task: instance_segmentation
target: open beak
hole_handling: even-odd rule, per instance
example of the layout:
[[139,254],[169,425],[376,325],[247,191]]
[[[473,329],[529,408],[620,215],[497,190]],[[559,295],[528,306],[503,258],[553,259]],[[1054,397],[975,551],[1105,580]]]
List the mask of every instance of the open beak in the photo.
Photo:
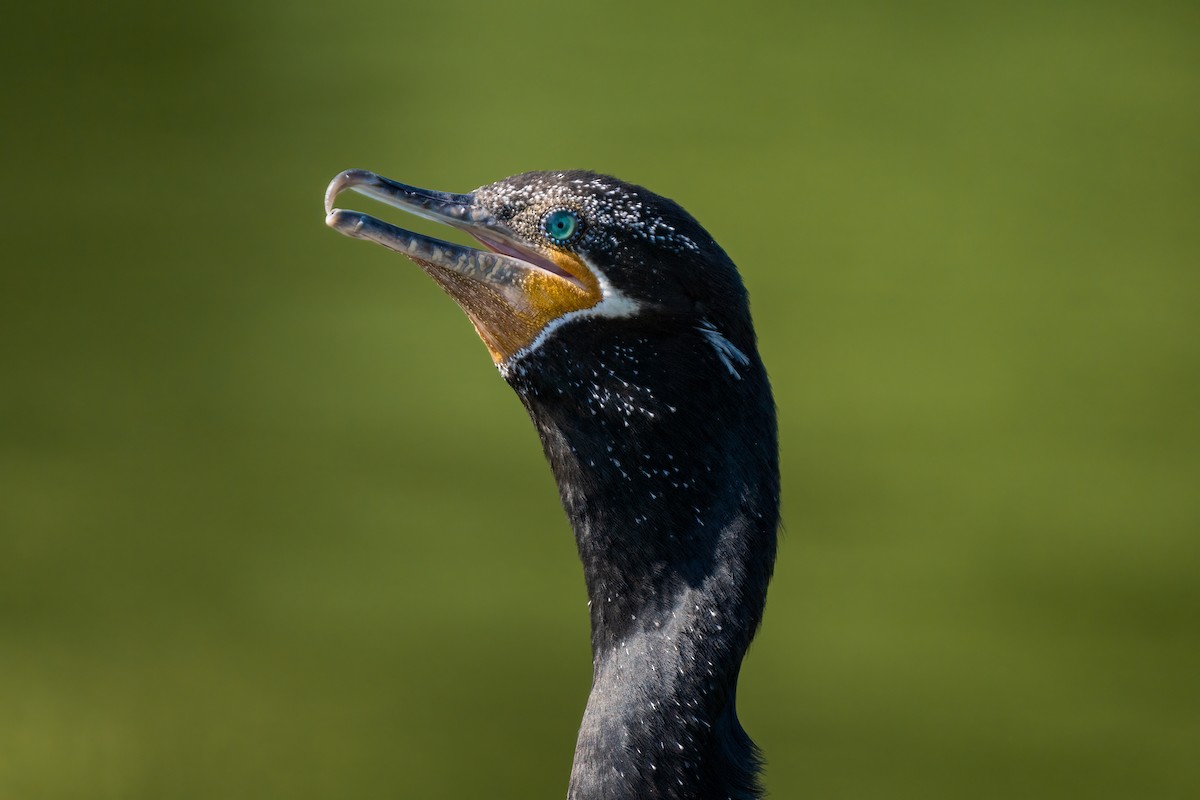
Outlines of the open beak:
[[[479,204],[474,194],[456,194],[415,188],[363,170],[346,170],[331,180],[325,195],[326,225],[348,236],[369,240],[409,257],[454,298],[465,311],[498,365],[531,344],[549,323],[567,313],[595,306],[602,298],[599,282],[589,268],[574,254],[533,245],[517,237],[512,230]],[[339,196],[346,188],[422,217],[456,227],[474,236],[487,250],[467,247],[409,231],[360,212],[332,207]]]

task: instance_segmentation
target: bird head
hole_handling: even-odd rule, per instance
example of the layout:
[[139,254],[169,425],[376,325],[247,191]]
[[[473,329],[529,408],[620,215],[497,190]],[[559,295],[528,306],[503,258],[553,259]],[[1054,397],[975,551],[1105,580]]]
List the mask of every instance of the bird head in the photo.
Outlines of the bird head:
[[[502,366],[537,348],[544,339],[573,320],[583,318],[621,320],[624,325],[684,323],[688,329],[708,325],[743,349],[754,348],[745,290],[732,262],[706,231],[681,206],[644,188],[586,171],[528,172],[461,194],[420,189],[362,170],[347,170],[330,182],[325,199],[327,225],[346,235],[372,241],[408,256],[430,275],[465,310],[496,364]],[[340,193],[348,189],[428,219],[469,232],[486,250],[471,248],[419,234],[357,211],[333,208]]]
[[[733,696],[742,656],[759,623],[774,556],[779,490],[775,413],[768,380],[755,346],[746,293],[732,261],[701,226],[677,204],[640,187],[589,172],[530,172],[460,194],[418,189],[359,169],[335,177],[326,193],[326,224],[343,234],[376,242],[411,258],[455,299],[472,321],[501,372],[525,405],[538,431],[578,544],[588,588],[595,670],[593,694],[581,730],[569,796],[758,797],[753,775],[758,761],[736,718]],[[467,232],[484,246],[481,250],[435,239],[333,204],[346,188]],[[661,741],[678,742],[678,760],[658,752],[652,771],[641,768]]]

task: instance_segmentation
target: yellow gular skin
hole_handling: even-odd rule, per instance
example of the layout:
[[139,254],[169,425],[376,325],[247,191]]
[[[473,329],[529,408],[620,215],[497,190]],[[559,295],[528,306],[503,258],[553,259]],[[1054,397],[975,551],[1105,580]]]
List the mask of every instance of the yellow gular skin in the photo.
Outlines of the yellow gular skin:
[[532,269],[522,274],[520,280],[514,283],[491,282],[485,278],[470,277],[430,262],[413,258],[465,311],[496,364],[500,364],[531,344],[549,324],[567,314],[593,307],[603,299],[600,282],[584,262],[572,253],[547,249],[543,254],[575,279],[577,283],[543,270]]

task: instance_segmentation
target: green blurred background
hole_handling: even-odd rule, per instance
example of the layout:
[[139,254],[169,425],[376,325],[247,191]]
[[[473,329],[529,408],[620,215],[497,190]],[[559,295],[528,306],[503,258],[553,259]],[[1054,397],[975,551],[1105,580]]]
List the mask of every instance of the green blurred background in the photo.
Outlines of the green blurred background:
[[14,7],[3,29],[4,206],[0,323],[0,799],[562,797],[590,675],[584,591],[571,537],[530,424],[461,313],[407,260],[325,229],[321,193],[338,170],[360,166],[433,189],[465,190],[526,169],[584,167],[620,175],[681,201],[742,266],[781,411],[786,529],[764,629],[742,674],[741,716],[770,759],[765,781],[775,798],[1188,798],[1200,796],[1200,9],[1195,3],[603,4],[209,2],[177,5],[121,2]]

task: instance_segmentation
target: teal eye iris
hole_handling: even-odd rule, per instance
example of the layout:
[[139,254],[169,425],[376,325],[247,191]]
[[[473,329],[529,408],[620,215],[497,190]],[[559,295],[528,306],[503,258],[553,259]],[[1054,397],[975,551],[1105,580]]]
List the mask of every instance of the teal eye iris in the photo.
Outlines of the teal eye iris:
[[555,242],[566,242],[574,236],[578,229],[578,218],[574,211],[564,209],[549,212],[544,219],[543,224],[546,235]]

